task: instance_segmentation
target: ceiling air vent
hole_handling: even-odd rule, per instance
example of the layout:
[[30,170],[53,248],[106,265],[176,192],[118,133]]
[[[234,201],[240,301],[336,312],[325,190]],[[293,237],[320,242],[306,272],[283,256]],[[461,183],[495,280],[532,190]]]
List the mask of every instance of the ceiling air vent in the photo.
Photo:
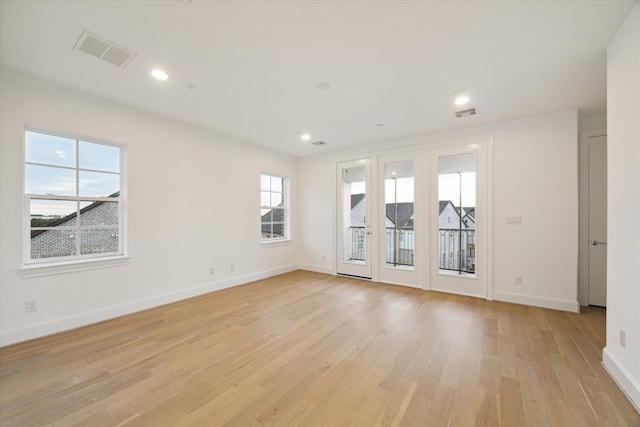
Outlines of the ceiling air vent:
[[475,107],[469,109],[458,111],[455,112],[456,117],[459,118],[475,115],[477,114],[476,109]]
[[116,66],[123,68],[135,57],[136,53],[132,51],[119,46],[97,35],[86,30],[84,30],[74,48],[74,49],[88,54],[103,60]]
[[310,143],[315,146],[320,146],[328,144],[324,141],[317,141]]

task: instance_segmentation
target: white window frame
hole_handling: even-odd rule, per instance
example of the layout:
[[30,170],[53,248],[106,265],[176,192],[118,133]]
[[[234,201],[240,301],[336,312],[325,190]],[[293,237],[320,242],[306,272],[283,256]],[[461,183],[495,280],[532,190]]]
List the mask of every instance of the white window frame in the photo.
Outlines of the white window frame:
[[[23,135],[24,139],[23,183],[24,211],[23,233],[24,237],[23,252],[23,272],[25,276],[35,276],[60,273],[119,265],[128,259],[126,255],[126,211],[125,207],[126,183],[125,177],[126,163],[126,145],[100,140],[94,138],[48,130],[34,127],[25,127]],[[31,200],[55,200],[77,202],[76,212],[80,211],[80,202],[114,202],[118,204],[118,227],[103,227],[117,230],[118,236],[118,251],[95,254],[80,255],[80,239],[76,238],[75,255],[36,259],[31,258]],[[75,140],[76,160],[74,167],[30,162],[26,160],[26,132],[31,132],[56,137]],[[45,195],[27,193],[26,184],[26,177],[27,165],[43,166],[75,171],[76,189],[76,196]],[[119,172],[111,172],[81,168],[79,166],[80,159],[78,154],[80,142],[84,142],[118,148],[119,152]],[[88,197],[79,195],[79,175],[80,171],[104,173],[119,175],[119,183],[120,193],[118,197]],[[79,230],[101,228],[94,226],[82,226],[79,213],[76,217],[77,221],[75,227],[65,227],[64,230],[73,230],[77,236]],[[43,230],[52,229],[61,230],[56,227],[42,227]],[[28,272],[33,269],[42,270],[38,272]]]
[[[283,237],[278,237],[266,238],[262,237],[262,214],[260,214],[260,240],[263,245],[268,245],[277,244],[290,241],[290,195],[290,185],[289,178],[283,175],[266,172],[261,172],[260,177],[260,184],[263,176],[279,178],[283,180],[282,188],[283,212]],[[261,201],[260,206],[260,210],[274,208],[271,206],[264,206]],[[260,185],[260,192],[264,191],[261,184]],[[274,224],[273,220],[270,224]]]

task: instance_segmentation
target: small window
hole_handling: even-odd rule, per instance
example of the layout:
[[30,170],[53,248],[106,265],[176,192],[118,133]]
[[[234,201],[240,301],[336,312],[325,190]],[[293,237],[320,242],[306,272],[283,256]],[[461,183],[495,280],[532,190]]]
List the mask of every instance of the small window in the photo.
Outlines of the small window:
[[263,242],[288,239],[288,205],[287,182],[287,178],[271,175],[261,174],[261,238]]
[[25,212],[29,213],[25,226],[25,264],[46,263],[118,256],[123,255],[123,238],[122,179],[121,168],[123,152],[122,147],[68,137],[64,137],[27,130],[25,136]]

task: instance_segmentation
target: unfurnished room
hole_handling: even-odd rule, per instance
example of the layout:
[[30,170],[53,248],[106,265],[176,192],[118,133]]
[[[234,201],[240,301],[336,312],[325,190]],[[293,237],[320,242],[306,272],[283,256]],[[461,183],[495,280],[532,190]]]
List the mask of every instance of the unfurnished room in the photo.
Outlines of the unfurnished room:
[[363,426],[583,426],[640,427],[640,19],[639,0],[0,0],[0,426]]

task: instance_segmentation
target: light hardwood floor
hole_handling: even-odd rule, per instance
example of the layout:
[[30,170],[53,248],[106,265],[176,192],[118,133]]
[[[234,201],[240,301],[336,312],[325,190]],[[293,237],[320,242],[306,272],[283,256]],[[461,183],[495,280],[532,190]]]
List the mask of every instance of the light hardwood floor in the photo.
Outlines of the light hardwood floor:
[[640,426],[640,417],[600,365],[601,351],[605,342],[605,311],[590,308],[580,315],[298,271],[60,334],[0,349],[0,426],[54,425],[59,426],[379,426]]

